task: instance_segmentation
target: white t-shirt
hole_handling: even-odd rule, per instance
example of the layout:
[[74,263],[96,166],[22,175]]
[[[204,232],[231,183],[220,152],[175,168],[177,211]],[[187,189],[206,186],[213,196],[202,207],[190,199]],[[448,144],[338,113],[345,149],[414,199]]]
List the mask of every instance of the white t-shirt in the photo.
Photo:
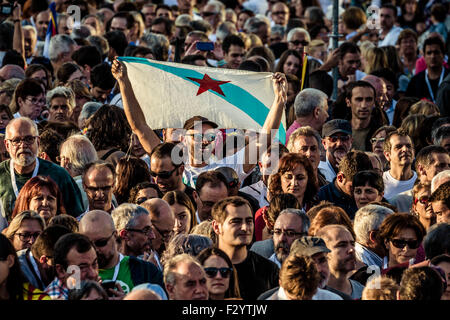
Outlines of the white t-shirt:
[[384,197],[388,200],[398,194],[405,191],[412,189],[414,185],[415,180],[417,179],[417,175],[415,171],[413,171],[413,176],[409,180],[401,181],[393,178],[389,171],[385,171],[383,175],[383,179],[385,187],[384,193]]
[[218,161],[212,161],[204,167],[193,167],[186,163],[183,175],[183,182],[193,188],[195,188],[197,177],[203,172],[214,170],[219,167],[229,167],[235,170],[239,177],[239,179],[241,182],[252,172],[245,173],[243,167],[244,162],[245,158],[245,148],[243,148],[233,155],[222,159]]
[[241,189],[240,190],[240,191],[250,195],[254,197],[254,198],[258,200],[260,208],[269,205],[269,203],[267,199],[267,187],[262,180],[261,180],[256,183],[252,184],[251,186],[247,186]]

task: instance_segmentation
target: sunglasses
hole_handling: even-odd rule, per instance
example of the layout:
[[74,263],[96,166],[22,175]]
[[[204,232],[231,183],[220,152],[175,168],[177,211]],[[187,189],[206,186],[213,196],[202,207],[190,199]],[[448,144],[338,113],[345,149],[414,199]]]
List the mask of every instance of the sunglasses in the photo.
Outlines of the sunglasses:
[[394,247],[398,248],[399,249],[403,249],[407,244],[410,249],[416,249],[419,247],[420,243],[418,240],[406,240],[396,239],[392,239],[390,240]]
[[414,201],[415,205],[416,204],[419,202],[424,205],[426,205],[424,206],[428,205],[429,201],[429,197],[425,196],[424,196],[420,198],[415,198]]
[[225,268],[207,267],[209,268],[204,268],[206,275],[210,278],[212,278],[216,276],[219,271],[221,276],[223,278],[228,278],[230,275],[232,271],[232,268]]
[[108,238],[102,239],[97,240],[92,243],[98,248],[106,246],[110,239],[114,234],[116,232],[113,232]]
[[229,188],[233,188],[237,186],[238,186],[239,182],[239,180],[237,179],[235,179],[231,181],[229,183],[228,181],[228,186]]
[[385,138],[371,138],[370,141],[373,145],[374,144],[378,142],[384,142],[385,140]]
[[160,178],[161,179],[168,179],[172,176],[173,172],[175,172],[178,168],[179,167],[175,167],[173,170],[169,171],[165,171],[157,173],[150,170],[150,172],[151,176]]
[[308,46],[309,44],[309,42],[304,40],[302,41],[296,40],[294,41],[290,41],[290,43],[294,44],[296,46],[300,45],[300,44],[304,46]]
[[333,135],[328,137],[330,141],[330,142],[334,143],[338,141],[339,140],[344,142],[349,141],[350,137],[349,135],[339,136]]

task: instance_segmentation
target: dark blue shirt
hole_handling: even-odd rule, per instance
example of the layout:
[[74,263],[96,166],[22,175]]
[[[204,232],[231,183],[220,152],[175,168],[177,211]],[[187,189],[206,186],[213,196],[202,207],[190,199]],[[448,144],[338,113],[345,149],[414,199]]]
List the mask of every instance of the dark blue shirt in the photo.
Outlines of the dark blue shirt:
[[350,196],[338,189],[335,184],[336,178],[332,182],[327,185],[320,188],[318,195],[320,201],[325,200],[332,202],[335,205],[342,208],[348,215],[353,221],[357,208],[355,200]]

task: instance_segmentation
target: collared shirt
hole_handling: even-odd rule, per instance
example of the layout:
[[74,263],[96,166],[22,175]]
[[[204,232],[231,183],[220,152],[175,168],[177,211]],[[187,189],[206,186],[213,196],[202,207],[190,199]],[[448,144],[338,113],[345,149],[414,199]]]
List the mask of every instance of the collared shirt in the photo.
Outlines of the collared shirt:
[[294,121],[288,129],[286,133],[286,144],[288,143],[290,136],[295,130],[301,127],[301,124],[299,123],[295,120]]
[[381,270],[383,262],[383,259],[373,252],[360,244],[356,242],[355,245],[355,254],[358,260],[359,260],[364,263],[368,266],[377,265]]
[[44,292],[49,295],[52,300],[68,300],[68,296],[69,290],[65,284],[58,278],[56,277],[47,287]]
[[280,268],[281,268],[281,263],[278,259],[276,255],[276,253],[273,253],[269,258],[269,260],[273,262]]
[[356,212],[358,209],[355,200],[350,196],[339,190],[335,184],[336,178],[331,183],[319,189],[318,197],[320,201],[325,200],[332,202],[335,205],[340,207],[347,213],[351,220],[353,220]]
[[254,197],[259,203],[259,207],[261,208],[269,205],[269,203],[267,199],[267,187],[262,180],[258,181],[258,182],[243,188],[239,190],[242,192],[248,194]]
[[387,115],[389,122],[390,125],[392,125],[394,115],[395,107],[397,102],[396,100],[392,100],[391,106],[386,110],[385,111]]
[[318,167],[320,171],[325,177],[325,178],[328,182],[332,182],[336,177],[336,173],[333,168],[327,157],[326,160],[327,161],[320,161],[319,165]]

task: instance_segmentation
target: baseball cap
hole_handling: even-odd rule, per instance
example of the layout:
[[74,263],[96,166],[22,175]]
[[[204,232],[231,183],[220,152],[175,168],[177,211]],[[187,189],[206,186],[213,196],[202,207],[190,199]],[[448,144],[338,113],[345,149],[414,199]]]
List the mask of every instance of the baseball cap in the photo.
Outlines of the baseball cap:
[[207,124],[213,127],[214,129],[218,127],[218,125],[204,117],[200,116],[195,116],[185,121],[183,128],[186,130],[189,130],[193,128],[195,124],[195,122],[200,122],[203,124]]
[[222,173],[226,180],[228,184],[227,187],[236,187],[239,183],[239,177],[235,170],[233,168],[227,167],[219,167],[214,170]]
[[346,120],[340,119],[334,119],[325,123],[322,128],[322,137],[328,137],[334,134],[335,133],[340,132],[345,133],[349,135],[352,135],[352,128],[350,122]]
[[294,253],[310,257],[318,253],[323,252],[327,253],[332,251],[326,247],[325,241],[321,238],[308,236],[303,236],[303,237],[295,240],[292,244],[290,250],[290,254]]

